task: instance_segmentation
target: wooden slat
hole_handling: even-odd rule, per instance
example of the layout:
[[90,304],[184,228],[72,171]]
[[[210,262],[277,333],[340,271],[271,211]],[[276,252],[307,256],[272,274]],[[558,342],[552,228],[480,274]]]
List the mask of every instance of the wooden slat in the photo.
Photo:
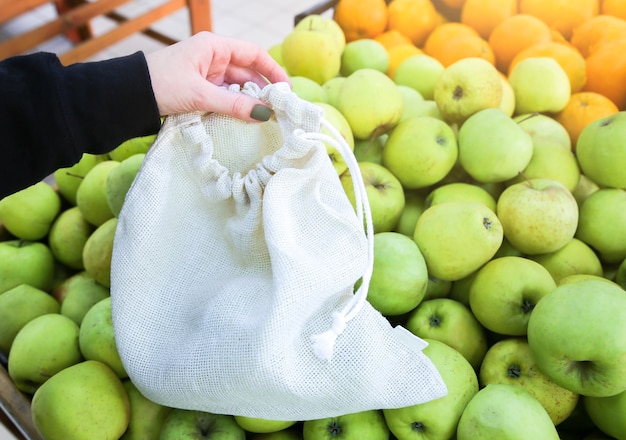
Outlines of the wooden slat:
[[193,34],[203,31],[212,31],[212,21],[210,0],[187,0],[190,16],[190,21],[192,33]]
[[4,366],[0,366],[0,408],[7,416],[18,430],[27,438],[31,440],[44,440],[39,434],[32,420],[30,399],[16,388]]
[[16,17],[17,16],[30,10],[50,2],[47,0],[0,0],[0,23]]

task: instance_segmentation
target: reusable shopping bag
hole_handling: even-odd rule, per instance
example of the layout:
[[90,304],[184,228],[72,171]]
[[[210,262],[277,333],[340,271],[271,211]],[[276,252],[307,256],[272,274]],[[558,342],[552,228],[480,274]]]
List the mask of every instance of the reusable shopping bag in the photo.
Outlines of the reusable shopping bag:
[[[356,159],[339,133],[325,120],[322,108],[299,98],[285,82],[261,87],[249,82],[242,87],[232,85],[230,89],[258,97],[275,111],[269,122],[252,123],[215,113],[194,113],[168,116],[128,193],[118,220],[112,259],[111,280],[112,309],[117,349],[131,380],[144,395],[155,402],[171,407],[276,420],[309,420],[373,409],[394,408],[421,403],[444,396],[447,390],[436,368],[421,350],[428,344],[401,327],[394,327],[365,300],[373,265],[373,234],[369,204]],[[332,144],[345,156],[353,178],[357,202],[356,210],[347,197],[325,147]]]

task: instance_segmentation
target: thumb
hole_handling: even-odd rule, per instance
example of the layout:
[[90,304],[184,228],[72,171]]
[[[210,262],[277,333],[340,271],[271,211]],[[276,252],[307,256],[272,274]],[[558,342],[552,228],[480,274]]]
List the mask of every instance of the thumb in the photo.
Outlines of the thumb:
[[273,110],[264,103],[258,99],[245,94],[231,91],[224,88],[216,88],[213,92],[212,101],[210,104],[211,110],[215,112],[229,115],[242,120],[257,122],[263,122],[269,120],[273,114]]

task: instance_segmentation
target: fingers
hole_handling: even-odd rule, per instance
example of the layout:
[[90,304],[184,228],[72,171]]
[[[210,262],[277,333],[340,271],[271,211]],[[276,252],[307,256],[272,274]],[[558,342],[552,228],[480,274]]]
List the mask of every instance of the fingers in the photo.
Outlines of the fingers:
[[209,108],[214,112],[226,114],[236,118],[252,122],[263,122],[268,120],[274,112],[261,101],[246,94],[230,91],[225,88],[220,88],[206,83],[210,90],[205,94],[207,101],[204,105],[205,108]]

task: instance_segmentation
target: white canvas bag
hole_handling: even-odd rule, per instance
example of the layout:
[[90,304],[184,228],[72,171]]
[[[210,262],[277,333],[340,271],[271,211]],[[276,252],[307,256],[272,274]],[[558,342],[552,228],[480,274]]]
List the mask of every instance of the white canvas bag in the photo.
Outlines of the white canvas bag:
[[[275,116],[266,123],[250,123],[212,112],[168,116],[129,192],[118,220],[112,263],[111,292],[116,343],[129,377],[145,396],[158,403],[171,407],[278,420],[309,420],[372,409],[404,407],[444,396],[446,387],[431,361],[421,352],[426,343],[399,326],[395,328],[365,300],[374,257],[369,206],[356,160],[340,135],[325,121],[322,109],[297,97],[286,84],[273,84],[262,89],[250,82],[240,92],[256,96],[273,108]],[[354,209],[345,194],[322,141],[332,142],[346,157],[354,177],[358,209]],[[332,131],[333,136],[321,135],[322,126]],[[361,278],[363,283],[355,294],[354,285]]]

